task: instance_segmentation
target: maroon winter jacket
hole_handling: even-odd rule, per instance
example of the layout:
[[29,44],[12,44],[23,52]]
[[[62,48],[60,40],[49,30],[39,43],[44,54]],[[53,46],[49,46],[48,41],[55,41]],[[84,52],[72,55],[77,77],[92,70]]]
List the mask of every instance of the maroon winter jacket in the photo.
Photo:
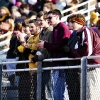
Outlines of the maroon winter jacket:
[[[53,33],[53,42],[52,43],[46,42],[44,44],[44,48],[45,48],[50,51],[53,55],[53,58],[60,58],[65,56],[61,48],[65,46],[65,44],[66,46],[69,38],[70,38],[71,34],[71,33],[68,27],[65,23],[61,22],[55,27],[54,26]],[[59,62],[58,62],[55,64],[53,65],[56,66],[63,65],[63,63]]]
[[[92,56],[93,54],[93,56],[97,56],[100,55],[100,39],[97,33],[95,32],[94,31],[94,30],[89,28],[85,26],[80,30],[81,31],[77,33],[78,39],[77,43],[75,45],[74,49],[72,50],[71,51],[72,56],[75,57]],[[100,59],[99,58],[97,59],[93,59],[89,60],[89,63],[92,64],[97,63],[95,64],[100,64]]]

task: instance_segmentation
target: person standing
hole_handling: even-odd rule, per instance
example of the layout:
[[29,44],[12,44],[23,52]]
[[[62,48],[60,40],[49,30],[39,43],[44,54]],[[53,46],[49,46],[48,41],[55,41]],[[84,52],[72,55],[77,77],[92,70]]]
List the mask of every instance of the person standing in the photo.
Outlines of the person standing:
[[[70,69],[65,69],[66,74],[67,78],[66,76],[66,80],[68,87],[68,91],[69,99],[72,100],[79,100],[80,96],[80,87],[79,89],[80,85],[80,80],[79,79],[80,75],[79,72],[80,74],[80,69],[78,68],[70,68],[72,69],[68,68]],[[76,34],[77,32],[77,31],[73,29],[73,23],[72,19],[77,15],[72,14],[74,15],[72,15],[67,18],[67,22],[68,26],[72,33],[68,41],[68,44],[67,45],[63,47],[63,52],[65,52],[67,57],[72,58],[72,57],[69,51],[68,47],[70,47],[70,49],[73,49],[76,43],[78,38]],[[70,60],[66,61],[66,66],[75,66],[80,65],[80,60]]]
[[[91,55],[95,56],[100,55],[100,39],[98,35],[93,29],[89,28],[86,26],[86,22],[85,17],[81,14],[75,14],[73,18],[71,19],[73,23],[73,30],[76,30],[76,33],[77,39],[73,46],[73,47],[72,49],[69,45],[69,49],[70,57],[77,58],[75,57],[91,56]],[[100,79],[99,74],[100,76],[100,68],[96,67],[97,68],[87,68],[87,99],[90,100],[98,100],[99,98],[100,89],[97,87],[100,87],[100,82],[99,84]],[[88,64],[99,64],[100,62],[100,60],[96,58],[97,59],[90,59],[88,60]],[[75,99],[75,98],[69,100],[79,100],[80,98]],[[80,88],[79,86],[78,88]],[[67,49],[68,51],[68,48]],[[96,81],[97,80],[99,81]]]
[[[10,30],[6,33],[7,35],[7,33],[11,35],[10,37],[9,50],[7,51],[6,62],[16,61],[16,59],[17,55],[14,51],[16,47],[16,40],[17,38],[15,34],[13,34],[14,26],[14,20],[10,18],[11,19],[7,19],[6,22],[8,22],[10,26],[9,29]],[[8,76],[8,80],[10,81],[10,86],[12,86],[12,87],[16,85],[14,84],[15,80],[15,72],[7,72]],[[16,64],[6,64],[6,69],[9,70],[16,69]]]
[[[52,53],[53,56],[51,57],[55,58],[59,58],[64,57],[64,53],[63,53],[61,48],[65,45],[66,45],[67,42],[70,37],[71,33],[67,26],[67,25],[60,21],[61,19],[61,12],[59,10],[55,9],[56,10],[53,10],[49,12],[48,11],[48,16],[47,18],[50,24],[53,25],[54,29],[53,30],[53,38],[52,43],[46,41],[40,40],[38,44],[37,45],[38,48],[45,48]],[[54,70],[52,73],[53,81],[53,94],[54,100],[64,100],[64,94],[66,86],[65,81],[65,73],[63,69],[59,70],[58,68],[58,70]],[[55,66],[56,67],[65,65],[65,62],[63,61],[59,62],[54,62],[53,61],[52,66]]]
[[[39,39],[42,40],[50,42],[52,42],[52,35],[53,27],[48,24],[47,15],[47,13],[42,11],[40,11],[37,15],[37,21],[40,28],[42,28],[42,31],[40,32]],[[53,98],[52,95],[52,87],[51,80],[50,76],[51,76],[50,72],[52,72],[50,70],[46,70],[45,72],[45,69],[42,73],[42,98],[43,100]],[[44,59],[50,58],[51,57],[51,53],[48,51],[46,50],[48,49],[38,49],[41,51],[45,58]],[[51,63],[46,62],[48,63],[44,62],[42,64],[43,67],[45,67],[49,66],[47,67],[51,66]]]
[[[26,46],[21,45],[18,47],[18,51],[23,54],[26,53],[24,54],[28,56],[25,56],[28,58],[25,58],[30,60],[35,57],[33,56],[36,54],[37,50],[37,46],[36,46],[39,40],[40,28],[39,28],[37,23],[35,19],[32,20],[29,20],[28,25],[29,26],[26,28],[30,28],[28,30],[30,33],[27,34],[28,38],[26,37],[27,38],[26,41]],[[36,100],[36,95],[37,83],[36,79],[37,81],[37,71],[30,70],[25,78],[25,81],[29,82],[28,83],[28,85],[25,83],[26,88],[22,90],[28,89],[27,90],[27,92],[26,93],[22,91],[21,96],[22,98],[20,99],[27,99],[26,97],[24,98],[25,94],[27,93],[29,97],[28,97],[28,100],[34,100],[32,99]],[[32,68],[37,68],[38,66],[37,67],[37,62],[32,62],[28,63],[27,67]],[[22,83],[20,86],[21,87],[23,87]],[[30,34],[31,32],[31,35],[28,36],[28,34]],[[28,76],[28,80],[27,78]]]

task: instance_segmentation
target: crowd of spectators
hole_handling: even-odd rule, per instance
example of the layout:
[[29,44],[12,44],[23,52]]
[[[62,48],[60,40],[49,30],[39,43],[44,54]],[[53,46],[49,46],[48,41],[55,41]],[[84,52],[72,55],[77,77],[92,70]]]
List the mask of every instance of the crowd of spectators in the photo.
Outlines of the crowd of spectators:
[[[99,12],[100,8],[99,7],[99,3],[96,4],[96,10],[90,13],[90,26],[86,25],[85,15],[79,14],[75,14],[73,13],[77,11],[84,8],[85,7],[73,9],[69,12],[66,12],[63,16],[70,14],[72,14],[66,20],[67,23],[61,22],[62,14],[61,16],[61,11],[77,5],[88,0],[1,0],[0,7],[0,42],[9,38],[11,42],[0,47],[0,50],[2,50],[9,47],[7,54],[0,55],[1,56],[0,61],[8,61],[6,62],[12,61],[16,61],[16,58],[18,58],[17,60],[28,60],[32,61],[28,64],[24,63],[25,64],[8,64],[6,65],[6,69],[14,69],[33,68],[37,68],[38,64],[39,58],[37,55],[37,51],[40,51],[42,54],[42,60],[48,58],[56,58],[65,57],[74,58],[93,55],[99,55],[100,53],[99,48],[100,44],[99,40],[100,36],[100,27]],[[42,74],[42,91],[41,96],[42,100],[79,100],[80,98],[80,83],[79,79],[80,75],[80,71],[78,67],[77,69],[70,69],[66,70],[62,69],[59,70],[59,69],[51,71],[43,71]],[[15,72],[7,72],[8,78],[11,84],[10,85],[11,87],[15,87],[15,83],[14,85],[16,74],[19,78],[18,91],[18,99],[21,100],[36,100],[37,81],[37,71],[33,71]],[[73,65],[78,65],[80,64],[80,60],[76,60],[78,61],[68,61],[70,62],[63,61],[59,62],[47,63],[42,62],[42,67],[49,67],[51,66],[58,67],[66,65],[68,66]],[[94,81],[91,83],[91,81],[94,77],[91,77],[88,81],[87,83],[90,88],[88,86],[88,91],[87,98],[94,100],[95,97],[93,93],[99,98],[99,96],[98,92],[92,91],[96,89],[97,88],[91,84],[94,83],[96,82]],[[95,79],[98,78],[99,81],[99,79],[98,74],[99,76],[99,68],[89,68],[87,78],[90,74],[93,75],[95,74]],[[89,60],[89,64],[97,64],[100,62],[97,58],[93,60]],[[99,87],[100,84],[97,81],[96,85]],[[2,37],[2,33],[3,35],[5,37]],[[8,34],[7,36],[5,35]],[[97,72],[94,71],[96,70]]]

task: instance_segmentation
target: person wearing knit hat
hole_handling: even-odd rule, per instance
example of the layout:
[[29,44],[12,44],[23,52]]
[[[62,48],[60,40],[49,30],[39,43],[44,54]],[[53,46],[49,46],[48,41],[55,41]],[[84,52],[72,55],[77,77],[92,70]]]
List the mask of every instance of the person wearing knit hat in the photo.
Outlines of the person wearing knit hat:
[[[70,59],[70,57],[73,58],[73,55],[76,56],[74,55],[75,54],[71,55],[75,50],[76,49],[77,51],[78,47],[77,43],[78,39],[77,35],[78,31],[80,31],[81,28],[85,26],[86,21],[84,16],[80,14],[73,14],[71,15],[70,15],[67,19],[69,29],[71,29],[73,31],[71,36],[69,40],[68,39],[68,43],[64,48],[63,52],[66,52],[66,56],[67,54]],[[79,74],[79,70],[78,68],[76,69],[72,69],[74,70],[70,69],[66,70],[66,77],[67,75],[66,80],[66,82],[68,86],[68,93],[70,100],[80,100],[80,88],[79,90],[80,84]],[[73,61],[72,60],[67,62],[67,66],[71,66],[80,65],[79,60]],[[74,48],[74,51],[71,50],[73,50]],[[80,34],[81,36],[81,33]],[[70,80],[71,79],[73,80]]]
[[77,15],[73,15],[75,16],[71,19],[72,21],[84,26],[86,23],[85,17],[84,16],[80,14],[75,14]]
[[20,17],[15,19],[15,23],[21,22],[20,23],[24,22],[24,19]]
[[92,26],[96,26],[97,22],[99,18],[98,19],[98,14],[93,11],[92,13],[91,11],[90,18],[90,25]]
[[[76,30],[76,35],[73,36],[73,40],[72,38],[69,39],[68,44],[66,48],[67,54],[69,55],[69,59],[70,57],[73,58],[77,58],[77,57],[81,58],[85,56],[89,56],[100,55],[100,39],[98,35],[93,29],[86,26],[85,23],[86,22],[85,17],[81,14],[75,14],[74,18],[71,19],[73,23],[72,22],[73,30]],[[100,87],[100,82],[97,82],[97,80],[100,81],[100,68],[96,67],[94,68],[87,68],[87,78],[86,83],[87,83],[86,87],[87,89],[86,94],[86,98],[88,98],[90,100],[99,100],[100,96],[100,89],[97,87]],[[70,91],[69,96],[70,100],[73,100],[70,98],[73,98],[73,94],[74,94],[75,100],[80,100],[80,97],[77,96],[77,94],[80,94],[80,91],[77,90],[80,88],[79,81],[77,81],[81,79],[78,79],[79,75],[78,74],[73,76],[76,76],[76,77],[73,78],[71,77],[72,81],[73,79],[73,84],[69,84],[72,83],[67,81],[67,83],[70,89],[69,89]],[[100,60],[98,59],[89,59],[88,62],[88,64],[99,64],[100,62]],[[70,73],[70,75],[65,78],[67,78],[71,76],[71,75]],[[75,92],[73,93],[73,91],[78,91],[75,94]],[[80,65],[80,60],[79,63],[76,65]],[[77,62],[74,62],[74,66],[76,63]],[[75,88],[71,88],[74,86],[75,86]],[[97,90],[99,91],[94,91]],[[77,73],[79,73],[78,71]],[[69,81],[71,81],[70,79]],[[78,75],[78,76],[77,78],[77,76]],[[75,89],[76,87],[76,90]]]

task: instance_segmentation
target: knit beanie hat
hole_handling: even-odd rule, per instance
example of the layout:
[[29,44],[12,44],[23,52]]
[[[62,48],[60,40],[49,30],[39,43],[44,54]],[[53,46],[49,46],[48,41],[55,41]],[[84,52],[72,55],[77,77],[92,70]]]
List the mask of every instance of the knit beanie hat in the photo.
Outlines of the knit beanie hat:
[[98,14],[94,12],[91,12],[90,19],[90,23],[97,23],[98,19]]
[[80,17],[81,18],[73,17],[71,20],[79,24],[84,25],[85,25],[85,20],[84,19]]
[[15,19],[15,23],[20,22],[24,22],[24,19],[20,17]]
[[16,1],[15,6],[20,7],[22,4],[22,2],[17,2]]

